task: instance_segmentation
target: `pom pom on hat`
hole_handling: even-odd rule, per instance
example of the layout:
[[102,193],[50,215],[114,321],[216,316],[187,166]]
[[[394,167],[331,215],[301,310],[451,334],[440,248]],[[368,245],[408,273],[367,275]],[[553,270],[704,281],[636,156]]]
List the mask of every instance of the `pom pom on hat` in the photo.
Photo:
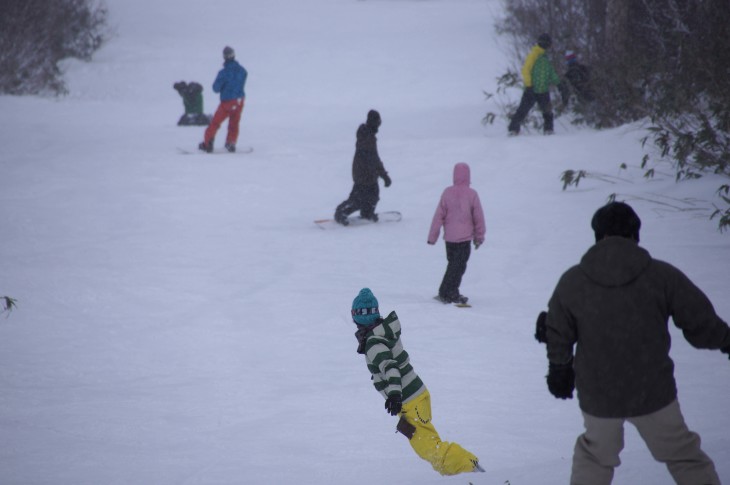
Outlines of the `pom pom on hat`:
[[363,288],[355,298],[352,305],[352,317],[355,323],[359,325],[369,325],[375,322],[380,316],[377,300],[369,288]]

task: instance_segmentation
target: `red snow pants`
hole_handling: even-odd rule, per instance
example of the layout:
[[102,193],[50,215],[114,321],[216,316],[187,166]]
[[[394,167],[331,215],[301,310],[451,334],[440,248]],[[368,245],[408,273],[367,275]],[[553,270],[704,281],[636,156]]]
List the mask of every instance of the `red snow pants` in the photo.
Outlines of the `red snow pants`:
[[239,134],[239,125],[244,106],[245,98],[236,98],[238,99],[227,100],[221,102],[204,134],[204,142],[207,144],[213,141],[218,130],[225,119],[229,117],[228,128],[226,139],[226,144],[230,144],[235,145]]

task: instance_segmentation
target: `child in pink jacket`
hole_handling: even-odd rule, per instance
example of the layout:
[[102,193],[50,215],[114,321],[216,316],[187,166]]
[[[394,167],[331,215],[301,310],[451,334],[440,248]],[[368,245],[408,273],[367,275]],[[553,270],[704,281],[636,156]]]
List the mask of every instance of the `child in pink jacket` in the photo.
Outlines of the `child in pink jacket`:
[[444,303],[466,303],[468,298],[460,294],[459,289],[470,255],[471,245],[472,240],[476,250],[483,243],[486,230],[483,212],[478,194],[475,190],[470,187],[470,169],[467,163],[458,163],[454,166],[453,177],[454,184],[443,191],[441,198],[434,214],[427,242],[431,245],[435,244],[439,236],[441,226],[444,226],[444,236],[448,265],[439,289],[438,298]]

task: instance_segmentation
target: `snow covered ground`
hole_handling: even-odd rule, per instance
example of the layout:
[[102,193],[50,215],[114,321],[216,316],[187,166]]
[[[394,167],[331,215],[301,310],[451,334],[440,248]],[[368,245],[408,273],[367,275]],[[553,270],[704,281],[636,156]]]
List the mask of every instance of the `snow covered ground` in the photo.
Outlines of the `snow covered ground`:
[[[654,180],[643,179],[640,124],[600,132],[578,130],[559,118],[554,136],[528,135],[508,139],[503,119],[485,129],[479,119],[493,107],[483,99],[508,64],[493,31],[498,0],[176,0],[107,0],[116,36],[88,63],[66,62],[70,94],[62,99],[0,96],[0,294],[17,298],[19,308],[0,322],[0,482],[4,484],[466,484],[567,484],[573,444],[583,425],[576,401],[556,401],[545,388],[545,349],[532,339],[535,315],[543,309],[559,276],[593,243],[589,217],[613,193],[632,204],[643,220],[642,246],[683,270],[707,293],[724,319],[730,319],[730,240],[709,221],[713,191],[722,181],[709,177],[676,185],[671,167],[659,165]],[[432,393],[435,424],[444,439],[457,441],[479,456],[486,474],[443,478],[415,456],[373,389],[355,341],[348,309],[362,286],[372,287],[383,311],[397,310],[404,328],[403,339],[416,368]],[[443,306],[433,300],[445,266],[444,247],[425,244],[431,216],[456,162],[468,162],[487,217],[487,243],[473,254],[461,289],[475,305],[470,310]],[[680,402],[690,427],[699,433],[722,478],[730,483],[730,362],[720,352],[696,351],[673,329]],[[195,149],[204,129],[175,126],[184,106],[171,84],[183,80],[203,83],[207,113],[218,103],[210,88],[225,45],[232,45],[250,74],[239,146],[254,146],[253,154],[179,155],[177,147]],[[380,210],[401,210],[401,222],[322,231],[311,221],[330,215],[349,192],[355,130],[371,107],[383,115],[378,147],[394,184],[381,192]],[[630,425],[615,484],[667,484],[670,476],[651,456]],[[562,192],[560,173],[569,168],[602,175]]]

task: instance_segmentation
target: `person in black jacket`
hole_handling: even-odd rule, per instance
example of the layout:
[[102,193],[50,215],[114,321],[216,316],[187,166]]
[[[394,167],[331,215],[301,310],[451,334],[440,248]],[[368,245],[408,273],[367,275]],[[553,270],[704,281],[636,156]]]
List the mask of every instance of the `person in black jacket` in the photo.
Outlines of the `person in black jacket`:
[[[564,77],[566,81],[563,85],[574,92],[579,102],[585,103],[594,101],[595,97],[591,84],[591,76],[590,69],[579,61],[575,51],[568,50],[565,54],[565,60],[567,68]],[[564,99],[564,104],[567,104],[567,100]],[[561,93],[563,96],[565,99],[565,94]]]
[[380,114],[375,110],[368,111],[366,123],[360,125],[357,131],[356,148],[352,167],[353,187],[347,200],[343,201],[336,209],[334,218],[339,224],[348,225],[347,215],[359,210],[361,217],[377,222],[378,218],[375,209],[379,199],[379,188],[378,181],[379,177],[383,178],[385,187],[391,186],[391,181],[378,154],[376,135],[381,124]]
[[[585,431],[576,441],[573,459],[571,485],[610,485],[623,445],[623,428],[625,420],[634,425],[656,460],[665,464],[675,482],[682,485],[720,485],[713,461],[701,450],[699,436],[687,428],[678,403],[673,361],[669,355],[671,342],[668,326],[669,316],[693,347],[719,350],[730,355],[730,328],[716,313],[709,299],[680,270],[665,262],[654,259],[639,244],[640,219],[629,205],[621,202],[612,202],[596,211],[592,221],[596,242],[577,264],[562,275],[549,302],[543,338],[546,342],[549,364],[548,389],[556,397],[562,399],[572,398],[574,387],[578,392],[579,405],[584,417]],[[538,319],[538,339],[541,332]]]

